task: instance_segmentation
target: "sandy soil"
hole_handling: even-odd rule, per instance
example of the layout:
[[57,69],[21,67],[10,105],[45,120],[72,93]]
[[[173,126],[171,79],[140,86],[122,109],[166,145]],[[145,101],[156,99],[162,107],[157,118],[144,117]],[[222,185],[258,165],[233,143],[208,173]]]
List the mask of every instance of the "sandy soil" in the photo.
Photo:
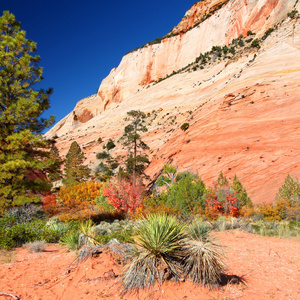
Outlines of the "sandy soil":
[[[68,271],[69,266],[76,256],[74,252],[69,252],[57,245],[48,245],[44,253],[31,253],[25,249],[19,248],[11,263],[5,263],[0,266],[0,292],[12,293],[23,300],[32,299],[38,300],[81,299],[177,299],[292,299],[300,299],[300,241],[259,236],[240,231],[228,231],[215,234],[220,243],[226,246],[228,271],[227,275],[243,276],[247,284],[234,284],[234,276],[232,281],[220,288],[212,290],[201,286],[196,286],[190,282],[175,283],[169,282],[142,292],[138,295],[128,294],[121,296],[121,285],[118,277],[122,268],[107,254],[103,252],[100,256],[88,260],[72,271]],[[0,295],[0,299],[11,299],[13,298]]]

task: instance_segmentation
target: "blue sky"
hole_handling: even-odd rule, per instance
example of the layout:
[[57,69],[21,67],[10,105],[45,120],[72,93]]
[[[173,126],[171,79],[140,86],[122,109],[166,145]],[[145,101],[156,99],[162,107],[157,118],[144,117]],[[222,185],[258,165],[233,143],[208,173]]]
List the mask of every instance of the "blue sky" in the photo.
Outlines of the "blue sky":
[[12,12],[21,23],[21,27],[27,32],[27,38],[37,42],[37,52],[41,57],[40,65],[44,68],[44,79],[41,84],[42,88],[52,87],[54,91],[51,97],[51,107],[43,116],[55,114],[57,122],[69,113],[80,99],[95,94],[101,82],[109,73],[111,69],[118,66],[123,55],[133,49],[168,33],[174,26],[178,24],[187,10],[194,4],[195,0],[177,0],[125,1],[119,0],[115,1],[89,0],[84,1],[74,0],[26,0],[7,0],[0,3],[1,14],[5,10]]

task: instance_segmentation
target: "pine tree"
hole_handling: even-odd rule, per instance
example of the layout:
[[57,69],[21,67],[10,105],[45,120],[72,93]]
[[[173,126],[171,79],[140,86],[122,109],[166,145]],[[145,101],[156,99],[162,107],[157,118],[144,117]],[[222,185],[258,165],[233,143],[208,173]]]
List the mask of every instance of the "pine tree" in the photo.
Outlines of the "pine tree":
[[52,125],[54,121],[54,115],[48,119],[44,119],[40,117],[43,112],[49,108],[49,100],[52,90],[34,89],[34,85],[42,80],[42,76],[43,70],[38,65],[40,57],[36,55],[36,43],[27,39],[25,31],[21,30],[20,23],[15,20],[15,16],[6,10],[0,18],[0,132],[0,201],[2,206],[6,207],[23,204],[29,202],[35,202],[39,201],[36,192],[49,190],[50,186],[46,176],[47,171],[51,166],[53,162],[49,157],[49,145],[39,134],[46,128]]
[[120,140],[122,144],[128,147],[129,151],[129,155],[126,161],[126,168],[128,173],[132,174],[134,183],[137,175],[142,175],[148,164],[150,163],[146,155],[138,154],[142,151],[150,148],[142,141],[141,136],[138,132],[147,132],[147,127],[144,125],[146,117],[145,113],[138,110],[132,110],[126,113],[129,116],[130,124],[124,128],[124,132]]
[[227,178],[222,172],[223,171],[221,171],[217,180],[217,184],[220,186],[229,186],[229,182]]
[[103,145],[103,149],[105,149],[104,151],[97,154],[95,158],[102,160],[100,164],[95,168],[95,174],[100,181],[107,181],[113,174],[113,172],[118,166],[119,165],[115,158],[112,157],[110,151],[111,150],[115,148],[115,144],[112,139],[109,139],[109,140],[106,145]]
[[287,201],[288,200],[298,200],[299,202],[300,196],[300,184],[297,179],[295,180],[288,174],[283,185],[280,187],[278,192],[276,195],[276,200],[278,200],[282,199]]
[[253,205],[251,200],[247,193],[246,189],[243,186],[239,180],[236,174],[235,173],[234,177],[231,187],[236,193],[236,197],[238,198],[238,204],[240,207],[245,206],[252,207]]
[[83,165],[84,159],[85,159],[84,154],[81,150],[80,147],[76,141],[74,141],[71,145],[69,150],[66,156],[66,160],[64,169],[65,173],[65,177],[64,181],[63,181],[65,185],[70,186],[74,185],[80,182],[84,181],[89,177],[90,171],[86,165]]
[[50,156],[48,157],[53,160],[53,164],[50,169],[49,167],[48,173],[48,177],[51,183],[59,180],[63,178],[62,177],[61,167],[63,163],[63,161],[60,156],[58,149],[56,146],[52,146],[50,152]]

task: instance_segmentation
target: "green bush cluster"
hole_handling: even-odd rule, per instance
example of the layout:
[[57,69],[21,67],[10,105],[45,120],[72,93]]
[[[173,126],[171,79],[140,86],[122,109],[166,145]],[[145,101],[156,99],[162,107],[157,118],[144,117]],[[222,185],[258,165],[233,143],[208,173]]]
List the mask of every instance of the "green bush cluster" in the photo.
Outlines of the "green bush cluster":
[[61,236],[61,232],[55,230],[48,226],[46,221],[42,220],[37,220],[26,223],[20,224],[15,224],[15,219],[11,217],[7,219],[5,215],[0,221],[0,236],[2,237],[0,241],[0,249],[9,249],[20,246],[24,244],[29,242],[33,242],[37,240],[43,240],[48,243],[58,242]]

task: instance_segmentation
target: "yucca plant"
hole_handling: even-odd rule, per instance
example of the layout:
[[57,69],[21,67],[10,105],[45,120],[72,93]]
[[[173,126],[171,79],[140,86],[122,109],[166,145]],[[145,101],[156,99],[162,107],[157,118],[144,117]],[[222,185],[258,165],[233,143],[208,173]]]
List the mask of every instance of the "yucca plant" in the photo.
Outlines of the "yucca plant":
[[221,274],[224,274],[226,270],[226,266],[223,260],[224,253],[222,247],[220,246],[214,241],[209,232],[210,228],[204,224],[199,222],[195,224],[192,224],[189,230],[189,238],[186,242],[184,249],[186,256],[182,263],[184,271],[184,276],[196,284],[208,285],[212,287],[219,284],[221,279]]
[[131,262],[126,266],[122,274],[124,292],[131,290],[136,290],[153,285],[158,281],[161,285],[164,280],[172,278],[176,280],[180,279],[182,272],[182,265],[181,263],[184,257],[183,246],[186,237],[184,231],[184,225],[180,224],[174,217],[161,214],[153,214],[143,221],[141,225],[137,228],[135,237],[136,249],[133,253]]
[[75,250],[74,251],[79,249],[78,244],[79,239],[79,235],[78,231],[71,230],[62,236],[59,242],[61,245],[65,246],[71,250]]
[[201,221],[195,221],[194,224],[193,222],[189,228],[189,237],[193,239],[194,240],[200,240],[204,242],[207,242],[209,239],[210,235],[209,233],[211,229],[211,227],[207,224]]
[[81,234],[79,238],[79,248],[80,248],[84,245],[91,246],[95,246],[101,244],[97,241],[93,223],[90,219],[89,221],[80,223],[79,229],[81,233]]

